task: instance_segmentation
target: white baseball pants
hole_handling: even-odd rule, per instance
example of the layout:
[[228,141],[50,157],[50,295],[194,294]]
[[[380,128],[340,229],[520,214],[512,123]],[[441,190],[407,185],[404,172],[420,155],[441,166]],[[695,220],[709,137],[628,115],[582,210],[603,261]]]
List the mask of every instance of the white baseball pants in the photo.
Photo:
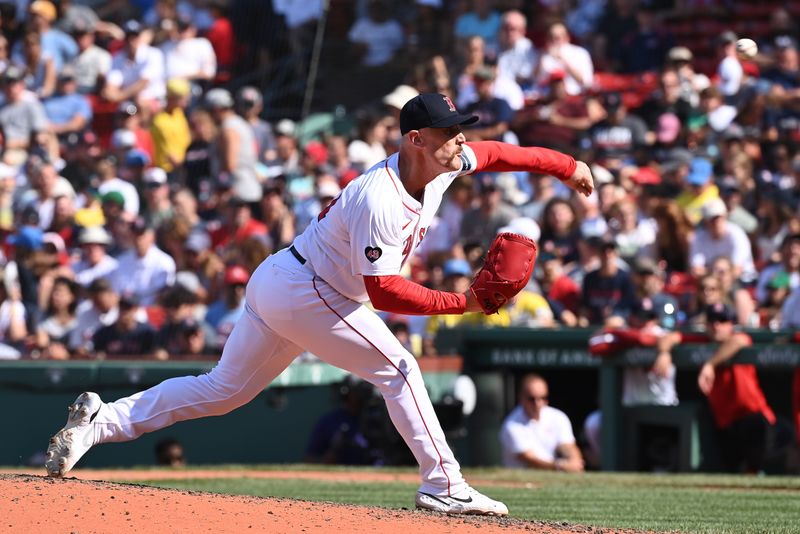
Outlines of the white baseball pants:
[[251,278],[246,291],[246,310],[229,337],[218,365],[207,374],[169,379],[147,390],[102,406],[95,418],[95,443],[127,441],[183,420],[225,414],[253,399],[268,385],[305,349],[328,363],[349,371],[376,386],[384,398],[392,421],[419,463],[422,480],[421,491],[434,494],[456,493],[466,487],[459,465],[448,446],[426,390],[419,367],[413,355],[406,351],[377,315],[362,305],[342,295],[316,276],[307,265],[302,265],[286,249],[273,255],[260,265]]

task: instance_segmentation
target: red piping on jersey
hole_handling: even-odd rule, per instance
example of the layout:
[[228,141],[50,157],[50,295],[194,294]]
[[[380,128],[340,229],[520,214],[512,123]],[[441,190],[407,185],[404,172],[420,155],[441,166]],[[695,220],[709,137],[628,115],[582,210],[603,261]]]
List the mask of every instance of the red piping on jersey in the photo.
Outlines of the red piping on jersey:
[[318,296],[328,309],[330,310],[353,331],[383,356],[386,360],[403,378],[408,387],[426,431],[439,458],[439,465],[447,480],[448,486],[448,495],[450,495],[450,489],[451,485],[449,477],[443,465],[443,457],[439,451],[422,414],[414,392],[405,374],[374,344],[365,336],[354,327],[331,306],[327,302],[321,294],[316,284],[316,277],[312,281],[313,286]]
[[433,290],[408,280],[398,275],[368,276],[363,276],[364,284],[373,306],[377,309],[394,313],[410,315],[464,314],[466,307],[466,296],[462,294]]
[[403,200],[403,196],[398,187],[393,177],[392,177],[388,167],[388,158],[385,162],[385,169],[400,198],[402,203],[405,208],[417,214],[420,212],[418,210],[407,205]]
[[475,154],[477,162],[476,172],[486,171],[505,172],[525,171],[529,172],[552,175],[563,181],[569,179],[575,171],[577,165],[575,160],[571,156],[549,149],[538,147],[521,147],[495,141],[467,142],[466,144]]

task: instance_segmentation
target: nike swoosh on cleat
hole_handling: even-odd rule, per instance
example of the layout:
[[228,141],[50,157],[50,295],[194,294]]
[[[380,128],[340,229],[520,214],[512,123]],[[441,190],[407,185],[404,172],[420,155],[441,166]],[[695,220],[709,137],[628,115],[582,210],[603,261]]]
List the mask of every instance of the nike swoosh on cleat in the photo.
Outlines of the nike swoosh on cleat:
[[464,503],[471,503],[473,499],[471,498],[473,497],[469,497],[466,499],[462,499],[452,496],[450,496],[451,499]]

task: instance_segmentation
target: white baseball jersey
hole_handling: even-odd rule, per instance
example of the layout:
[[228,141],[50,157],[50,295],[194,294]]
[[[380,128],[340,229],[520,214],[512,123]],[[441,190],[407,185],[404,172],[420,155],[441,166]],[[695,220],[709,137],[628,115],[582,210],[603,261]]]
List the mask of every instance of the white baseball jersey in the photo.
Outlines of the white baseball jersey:
[[524,463],[518,459],[516,455],[530,450],[540,459],[546,461],[555,461],[558,447],[562,445],[576,443],[569,419],[564,412],[550,406],[546,406],[541,409],[539,421],[534,420],[528,417],[523,407],[518,405],[505,419],[501,428],[500,437],[502,448],[502,457],[503,465],[507,467],[525,467]]
[[374,166],[347,186],[342,192],[294,242],[295,248],[309,262],[315,273],[343,295],[358,302],[369,301],[362,276],[396,275],[422,240],[438,209],[445,191],[456,177],[473,172],[477,165],[475,154],[468,146],[462,145],[462,170],[440,174],[426,186],[422,202],[417,201],[405,189],[399,178],[397,153]]

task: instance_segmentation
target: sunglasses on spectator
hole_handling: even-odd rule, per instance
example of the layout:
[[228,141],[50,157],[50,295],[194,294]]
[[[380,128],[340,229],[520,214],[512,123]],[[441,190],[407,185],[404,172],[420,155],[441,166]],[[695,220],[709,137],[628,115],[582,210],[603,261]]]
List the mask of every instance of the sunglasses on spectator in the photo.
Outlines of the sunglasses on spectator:
[[534,402],[541,401],[546,402],[549,400],[549,396],[545,395],[546,396],[539,396],[529,395],[525,397],[525,400],[529,402]]

